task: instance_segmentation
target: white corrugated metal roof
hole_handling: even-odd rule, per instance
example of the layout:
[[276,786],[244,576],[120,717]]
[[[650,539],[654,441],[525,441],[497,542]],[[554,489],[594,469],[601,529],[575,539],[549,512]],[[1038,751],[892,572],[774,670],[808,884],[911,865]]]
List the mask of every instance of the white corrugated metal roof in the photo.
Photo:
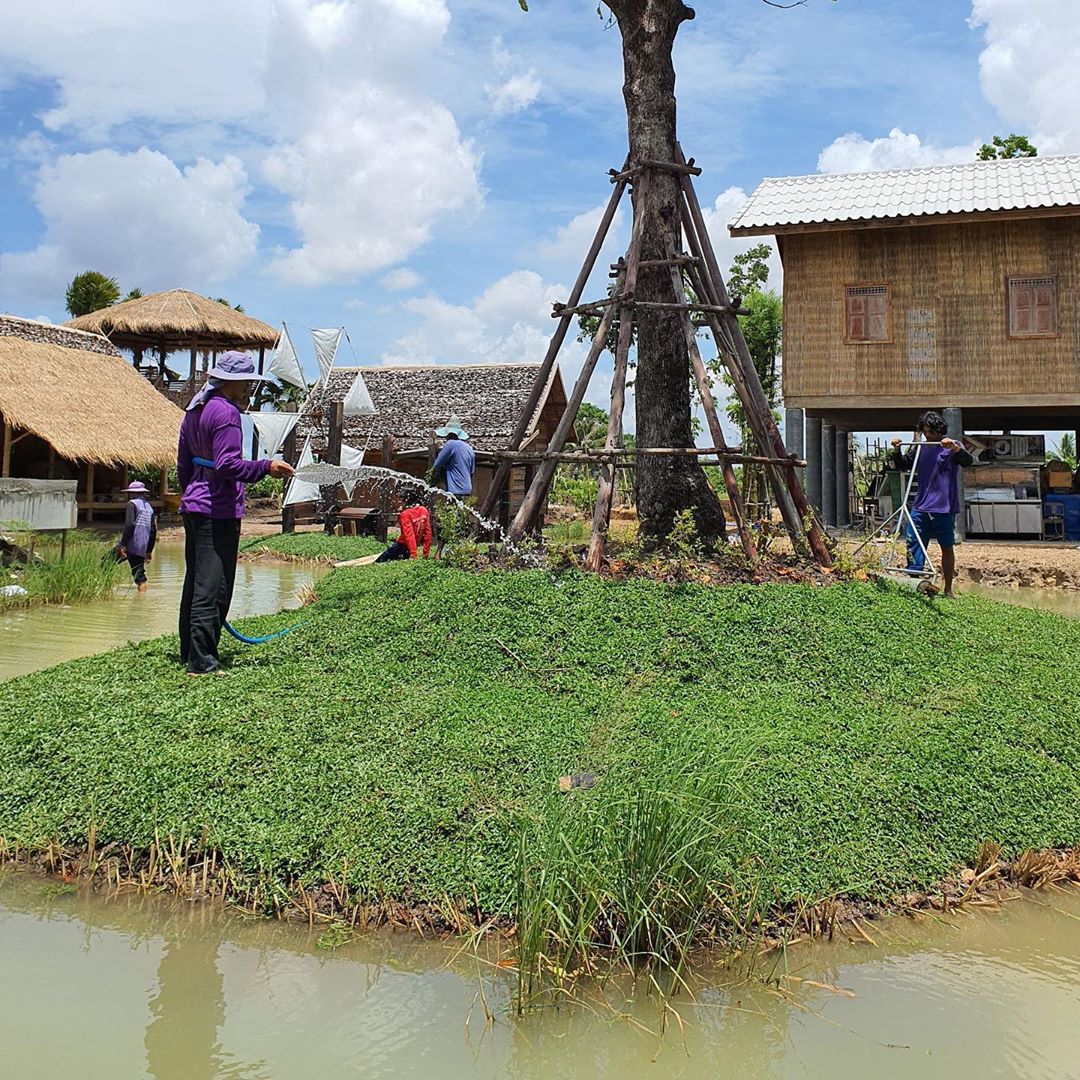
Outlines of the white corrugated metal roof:
[[1026,158],[901,170],[844,174],[822,174],[764,179],[728,228],[734,234],[750,229],[760,230],[847,221],[861,221],[986,211],[990,212],[1061,206],[1080,206],[1080,155]]

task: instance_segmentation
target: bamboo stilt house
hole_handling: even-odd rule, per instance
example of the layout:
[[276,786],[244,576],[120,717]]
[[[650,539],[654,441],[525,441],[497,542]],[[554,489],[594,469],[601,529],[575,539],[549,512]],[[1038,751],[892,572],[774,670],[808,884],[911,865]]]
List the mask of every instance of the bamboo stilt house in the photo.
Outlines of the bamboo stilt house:
[[[117,347],[132,351],[135,368],[145,375],[159,391],[182,408],[205,382],[207,370],[218,352],[232,349],[258,351],[261,372],[265,350],[276,345],[279,334],[277,329],[223,303],[183,289],[175,289],[122,302],[69,321],[67,327],[103,335]],[[187,375],[170,367],[166,360],[173,353],[187,354],[180,368],[187,367]],[[156,365],[149,357],[157,353]]]
[[[774,235],[783,263],[783,390],[788,450],[807,459],[807,488],[829,524],[845,525],[856,507],[847,487],[852,432],[911,431],[919,414],[930,408],[942,412],[951,436],[1080,430],[1080,155],[973,162],[969,164],[842,175],[824,174],[763,180],[728,229],[734,237]],[[993,499],[1007,499],[1011,525],[987,529],[974,492],[990,483],[977,469],[967,477],[967,522],[975,533],[1039,535],[1043,530],[1036,462],[1022,461],[1029,483],[994,484]],[[1027,442],[1019,450],[1006,440],[997,456],[1026,459]]]
[[0,475],[36,479],[78,479],[78,507],[89,521],[97,514],[122,511],[128,499],[119,492],[126,485],[129,467],[157,467],[160,471],[158,504],[165,491],[166,470],[174,463],[179,429],[183,414],[126,363],[114,346],[102,336],[4,315],[0,317]]
[[[342,442],[365,452],[365,465],[384,465],[420,478],[426,474],[442,441],[434,433],[453,414],[460,418],[478,458],[473,495],[482,502],[496,468],[495,452],[505,449],[541,365],[534,363],[333,368],[326,383],[317,385],[304,406],[297,431],[301,442],[310,434],[315,454],[324,454],[328,443],[327,417],[333,404],[344,400],[358,372],[362,374],[377,412],[372,416],[347,416],[343,421]],[[544,450],[568,404],[560,370],[556,364],[536,410],[522,449]],[[499,513],[504,522],[515,513],[532,478],[533,465],[514,468]],[[378,505],[378,496],[361,485],[355,490],[353,502],[357,506]]]

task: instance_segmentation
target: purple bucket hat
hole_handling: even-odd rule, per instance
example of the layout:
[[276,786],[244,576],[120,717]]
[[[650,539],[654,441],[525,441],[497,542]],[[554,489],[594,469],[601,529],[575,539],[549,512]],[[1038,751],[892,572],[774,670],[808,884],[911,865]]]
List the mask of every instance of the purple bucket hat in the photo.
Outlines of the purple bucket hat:
[[142,495],[149,495],[150,493],[149,489],[141,481],[133,481],[126,487],[122,489],[123,493]]
[[229,381],[268,381],[269,377],[258,373],[253,358],[248,354],[237,351],[228,351],[219,356],[215,364],[208,372],[209,378],[219,379]]

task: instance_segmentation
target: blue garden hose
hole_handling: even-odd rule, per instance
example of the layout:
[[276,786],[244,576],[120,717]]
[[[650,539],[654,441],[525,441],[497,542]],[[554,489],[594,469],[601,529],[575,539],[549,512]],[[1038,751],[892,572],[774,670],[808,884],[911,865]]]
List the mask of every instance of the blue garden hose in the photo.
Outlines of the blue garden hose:
[[308,624],[305,620],[270,634],[258,637],[251,637],[238,632],[228,621],[224,621],[224,627],[231,636],[242,643],[250,645],[259,645],[280,637]]

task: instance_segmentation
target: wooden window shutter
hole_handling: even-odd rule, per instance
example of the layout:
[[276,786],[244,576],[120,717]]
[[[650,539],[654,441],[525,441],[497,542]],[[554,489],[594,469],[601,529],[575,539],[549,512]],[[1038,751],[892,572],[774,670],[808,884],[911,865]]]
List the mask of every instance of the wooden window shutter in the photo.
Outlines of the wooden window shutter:
[[1058,332],[1057,277],[1014,277],[1008,279],[1009,335],[1013,337],[1032,337],[1055,336]]
[[884,342],[890,340],[889,315],[889,294],[887,285],[850,286],[845,289],[846,342]]

